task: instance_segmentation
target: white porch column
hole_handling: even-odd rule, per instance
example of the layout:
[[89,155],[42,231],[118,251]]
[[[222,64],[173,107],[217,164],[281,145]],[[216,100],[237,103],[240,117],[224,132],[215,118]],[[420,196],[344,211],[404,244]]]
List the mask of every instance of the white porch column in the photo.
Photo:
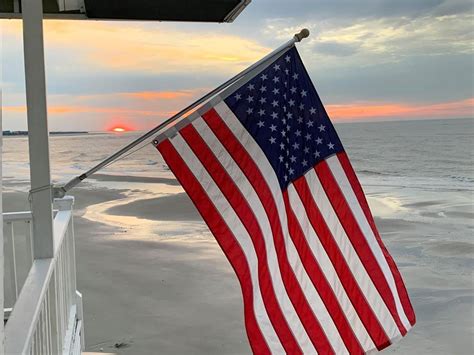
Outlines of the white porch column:
[[31,187],[33,191],[31,195],[32,203],[34,252],[35,259],[53,257],[54,247],[52,210],[52,191],[49,187],[51,183],[49,153],[49,136],[47,118],[46,87],[43,39],[43,29],[42,25],[43,17],[42,0],[22,0],[23,33],[26,91],[28,124],[28,128]]

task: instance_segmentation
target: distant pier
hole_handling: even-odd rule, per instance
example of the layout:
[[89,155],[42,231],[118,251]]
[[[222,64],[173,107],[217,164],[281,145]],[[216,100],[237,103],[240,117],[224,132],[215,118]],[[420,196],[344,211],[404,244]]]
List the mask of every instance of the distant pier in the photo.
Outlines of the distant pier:
[[[89,134],[89,132],[87,131],[53,131],[48,134],[53,135],[68,135],[85,134]],[[26,136],[28,135],[28,131],[16,131],[6,130],[4,131],[3,132],[3,136]]]

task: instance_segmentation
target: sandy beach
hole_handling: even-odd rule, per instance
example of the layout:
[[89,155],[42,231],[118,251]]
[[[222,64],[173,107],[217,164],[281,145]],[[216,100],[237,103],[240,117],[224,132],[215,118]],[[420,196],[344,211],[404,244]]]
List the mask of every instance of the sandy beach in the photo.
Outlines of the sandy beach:
[[[173,179],[153,179],[133,177],[99,175],[96,180],[106,184],[112,181],[130,184],[151,184],[168,193],[149,199],[137,199],[134,190],[103,189],[87,183],[74,191],[78,288],[83,294],[87,351],[112,351],[122,354],[245,354],[250,352],[244,328],[241,295],[236,277],[216,242],[207,230],[187,196],[180,192],[180,188]],[[430,209],[434,204],[427,201],[408,206],[394,204],[392,200],[385,200],[377,193],[369,196],[371,205],[385,217],[377,217],[377,224],[388,247],[398,264],[404,277],[417,314],[417,324],[410,335],[385,352],[397,354],[467,354],[472,347],[472,304],[473,290],[471,268],[472,242],[442,242],[430,236],[441,232],[438,225],[403,221],[392,217],[397,214],[394,208]],[[7,210],[27,209],[26,195],[21,192],[6,192],[4,196]],[[469,211],[457,211],[465,216]]]

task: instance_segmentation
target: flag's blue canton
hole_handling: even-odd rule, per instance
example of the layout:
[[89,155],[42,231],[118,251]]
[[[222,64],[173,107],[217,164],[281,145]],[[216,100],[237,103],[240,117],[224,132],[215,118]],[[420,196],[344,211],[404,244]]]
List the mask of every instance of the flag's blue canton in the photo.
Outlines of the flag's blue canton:
[[295,48],[293,47],[285,53],[263,71],[226,98],[225,102],[254,138],[266,155],[277,174],[282,190],[286,189],[289,183],[300,177],[321,160],[343,150],[343,147]]

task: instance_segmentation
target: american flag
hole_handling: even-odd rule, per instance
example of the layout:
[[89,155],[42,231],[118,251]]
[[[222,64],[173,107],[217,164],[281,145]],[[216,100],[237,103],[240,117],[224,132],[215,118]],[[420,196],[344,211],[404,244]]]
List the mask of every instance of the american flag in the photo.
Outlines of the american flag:
[[415,315],[399,271],[381,240],[362,189],[340,140],[322,104],[296,49],[292,47],[249,79],[213,99],[198,112],[183,120],[157,139],[155,143],[168,165],[189,195],[232,265],[242,288],[245,324],[251,348],[255,354],[360,354],[383,349],[405,334],[415,324]]

